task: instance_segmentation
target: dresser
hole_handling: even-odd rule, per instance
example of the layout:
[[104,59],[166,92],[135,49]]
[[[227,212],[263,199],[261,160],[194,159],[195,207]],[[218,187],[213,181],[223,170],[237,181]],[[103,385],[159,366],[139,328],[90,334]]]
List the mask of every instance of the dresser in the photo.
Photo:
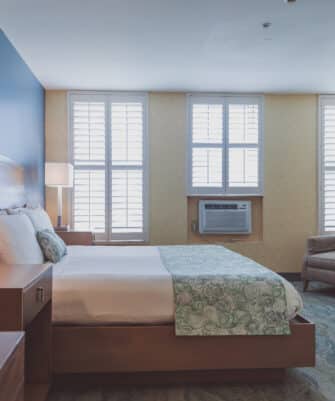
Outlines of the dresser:
[[51,324],[52,302],[52,267],[50,264],[34,265],[22,265],[0,265],[0,332],[5,331],[23,331],[25,335],[25,401],[45,401],[49,390],[51,372]]
[[0,401],[24,401],[24,332],[1,332],[0,335]]

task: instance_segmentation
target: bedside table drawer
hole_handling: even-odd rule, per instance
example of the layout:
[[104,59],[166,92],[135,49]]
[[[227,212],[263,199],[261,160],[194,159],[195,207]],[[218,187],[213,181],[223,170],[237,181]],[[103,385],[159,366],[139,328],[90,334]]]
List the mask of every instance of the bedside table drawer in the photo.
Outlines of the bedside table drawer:
[[0,401],[19,401],[23,400],[24,376],[24,339],[22,339],[13,353],[9,358],[5,366],[1,369],[0,376]]
[[26,288],[23,294],[23,322],[25,328],[35,317],[51,299],[52,291],[52,269],[50,269],[42,274],[30,287]]

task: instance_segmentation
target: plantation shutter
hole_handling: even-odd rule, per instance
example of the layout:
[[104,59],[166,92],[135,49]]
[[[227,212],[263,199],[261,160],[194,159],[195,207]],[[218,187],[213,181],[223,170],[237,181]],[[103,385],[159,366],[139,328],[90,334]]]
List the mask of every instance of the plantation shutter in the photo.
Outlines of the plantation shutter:
[[205,190],[205,187],[209,193],[212,189],[219,190],[222,188],[222,167],[223,153],[222,149],[223,139],[223,106],[220,104],[203,104],[199,103],[192,105],[191,113],[192,123],[191,148],[192,178],[192,188]]
[[320,164],[320,226],[321,232],[335,232],[335,96],[320,96],[320,154],[319,158]]
[[106,228],[105,223],[105,201],[106,197],[105,180],[105,132],[106,124],[105,105],[104,101],[73,101],[72,106],[72,125],[73,147],[74,180],[73,197],[73,226],[75,231],[91,231],[97,234],[98,238],[105,239]]
[[111,214],[111,237],[116,240],[139,239],[143,239],[144,227],[144,203],[143,190],[144,188],[143,159],[144,124],[143,117],[144,110],[142,102],[112,102],[111,105]]
[[120,241],[145,240],[147,233],[145,195],[145,189],[147,173],[146,163],[144,159],[145,137],[145,121],[146,99],[145,95],[81,94],[76,93],[70,96],[71,113],[70,119],[72,135],[72,153],[74,169],[73,207],[72,222],[74,229],[80,231],[89,230],[94,232],[96,240],[107,241]]
[[262,148],[260,119],[262,99],[258,96],[250,97],[244,97],[210,96],[206,97],[195,95],[189,95],[189,113],[188,186],[188,195],[262,194],[262,177],[261,164]]
[[257,192],[260,185],[259,162],[259,142],[260,138],[259,113],[259,103],[251,103],[253,100],[232,98],[227,100],[228,106],[228,138],[227,151],[228,155],[227,159],[228,169],[228,192],[250,193]]

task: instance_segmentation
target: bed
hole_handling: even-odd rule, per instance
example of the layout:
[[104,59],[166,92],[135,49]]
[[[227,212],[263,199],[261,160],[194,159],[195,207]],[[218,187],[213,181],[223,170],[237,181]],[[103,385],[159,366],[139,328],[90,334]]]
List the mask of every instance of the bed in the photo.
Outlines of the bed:
[[[290,329],[283,335],[245,335],[241,333],[237,335],[216,335],[212,332],[207,335],[191,335],[178,331],[175,290],[176,284],[171,263],[167,269],[166,260],[179,248],[173,247],[168,249],[146,246],[117,247],[99,246],[69,246],[66,258],[54,266],[52,371],[57,380],[73,382],[78,374],[81,382],[95,381],[113,383],[156,383],[245,381],[250,382],[269,382],[283,379],[286,367],[315,366],[315,325],[299,315],[301,300],[291,285],[285,281],[279,283],[287,302],[286,326]],[[0,208],[22,206],[26,197],[23,187],[23,178],[15,172],[19,169],[11,162],[4,160],[0,165],[0,180],[2,184],[2,194],[0,198]],[[255,263],[246,258],[246,263]],[[241,269],[236,261],[235,268]],[[192,263],[188,263],[188,268],[192,267]]]
[[176,336],[174,294],[171,275],[164,266],[158,247],[148,246],[69,246],[67,256],[58,264],[54,266],[53,317],[53,361],[54,372],[60,381],[74,380],[73,374],[87,375],[86,381],[105,378],[108,382],[168,382],[191,381],[220,382],[226,381],[265,382],[282,380],[286,368],[296,366],[313,366],[315,362],[314,355],[314,325],[299,315],[302,305],[300,296],[290,283],[281,278],[285,290],[290,331],[290,335]]
[[[53,270],[54,285],[53,290],[53,321],[55,325],[123,325],[174,324],[174,307],[172,278],[162,262],[158,247],[152,246],[68,246],[68,254],[58,263],[54,265]],[[281,279],[284,285],[288,302],[288,317],[290,321],[302,310],[302,301],[300,295],[288,281]]]

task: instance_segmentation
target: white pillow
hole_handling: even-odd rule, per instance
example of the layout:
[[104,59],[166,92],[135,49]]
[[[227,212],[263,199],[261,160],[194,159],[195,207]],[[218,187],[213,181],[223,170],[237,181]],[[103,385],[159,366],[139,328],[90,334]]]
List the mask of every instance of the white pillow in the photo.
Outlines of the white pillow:
[[38,208],[34,209],[30,208],[18,208],[14,209],[8,209],[8,214],[24,214],[28,216],[32,223],[34,227],[36,232],[42,231],[47,229],[53,231],[54,231],[54,229],[50,219],[48,215],[44,209],[42,208]]
[[0,262],[8,264],[39,264],[44,263],[44,257],[37,240],[34,228],[29,218],[23,214],[18,214],[16,215],[0,215]]

